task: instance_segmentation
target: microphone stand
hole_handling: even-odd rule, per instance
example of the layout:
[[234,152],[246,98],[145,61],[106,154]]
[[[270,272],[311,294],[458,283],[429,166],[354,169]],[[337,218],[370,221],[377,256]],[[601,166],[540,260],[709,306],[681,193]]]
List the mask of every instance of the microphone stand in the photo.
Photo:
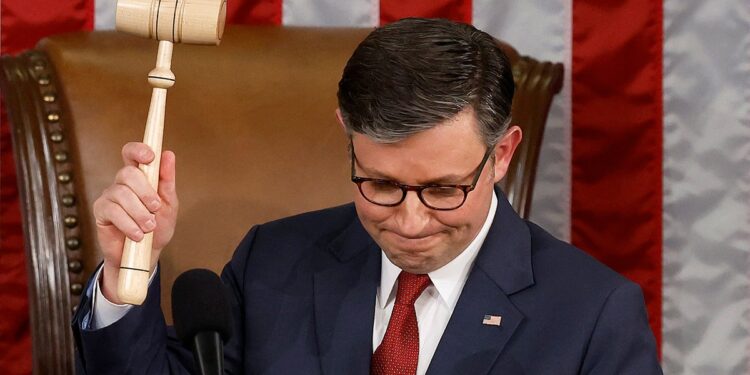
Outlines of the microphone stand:
[[224,371],[223,366],[223,343],[220,334],[215,331],[202,331],[195,335],[192,347],[199,375],[223,375]]

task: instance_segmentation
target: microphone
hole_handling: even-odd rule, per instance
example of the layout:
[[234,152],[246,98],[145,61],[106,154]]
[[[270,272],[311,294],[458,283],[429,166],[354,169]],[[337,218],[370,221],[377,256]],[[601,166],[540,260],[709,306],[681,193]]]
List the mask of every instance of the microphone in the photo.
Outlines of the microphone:
[[223,374],[223,344],[228,341],[231,336],[231,312],[224,285],[218,276],[212,271],[205,269],[192,269],[181,274],[176,280],[172,289],[172,310],[175,330],[178,338],[186,347],[191,347],[200,375],[218,375]]

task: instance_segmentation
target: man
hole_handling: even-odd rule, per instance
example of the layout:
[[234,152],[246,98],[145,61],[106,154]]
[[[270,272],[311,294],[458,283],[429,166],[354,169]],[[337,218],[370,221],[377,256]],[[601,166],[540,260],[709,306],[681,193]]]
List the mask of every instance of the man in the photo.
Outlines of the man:
[[[360,44],[346,66],[339,86],[337,118],[350,138],[353,204],[283,219],[251,228],[221,275],[231,292],[235,334],[224,350],[229,373],[276,374],[661,374],[639,287],[572,247],[553,238],[537,226],[519,219],[495,184],[504,176],[522,133],[517,126],[510,126],[510,109],[514,88],[509,63],[490,36],[469,26],[442,20],[406,19],[375,30]],[[73,323],[82,373],[186,373],[192,368],[192,358],[168,334],[159,306],[159,281],[157,268],[143,307],[119,306],[115,291],[124,236],[139,241],[145,232],[155,231],[153,266],[174,232],[177,205],[174,177],[174,154],[163,154],[159,193],[153,191],[135,166],[152,161],[153,155],[145,145],[133,143],[122,148],[126,166],[118,172],[115,182],[93,205],[105,262],[89,286]]]

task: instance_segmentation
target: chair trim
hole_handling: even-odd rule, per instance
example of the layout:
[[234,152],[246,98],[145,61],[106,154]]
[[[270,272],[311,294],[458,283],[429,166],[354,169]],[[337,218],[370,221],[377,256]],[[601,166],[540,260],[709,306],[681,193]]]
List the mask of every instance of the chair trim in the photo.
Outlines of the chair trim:
[[[521,105],[544,109],[531,112],[543,117],[533,119],[526,125],[537,124],[541,126],[523,127],[524,135],[524,140],[520,145],[514,156],[509,173],[508,198],[520,217],[528,219],[530,214],[538,160],[551,104],[554,96],[562,90],[564,69],[562,64],[536,60],[527,56],[520,56],[519,60],[513,66],[513,75],[517,86],[523,86],[526,97],[514,97],[514,108]],[[549,94],[549,96],[540,96],[540,92]],[[534,132],[539,132],[538,137]],[[519,174],[521,179],[516,178]]]
[[[70,374],[74,372],[73,340],[71,328],[72,306],[76,306],[83,289],[79,216],[77,211],[72,156],[66,137],[66,113],[54,70],[46,55],[39,51],[29,51],[17,57],[2,56],[0,82],[4,95],[12,137],[13,149],[17,171],[27,263],[34,374]],[[50,199],[40,199],[44,197],[57,197]],[[70,293],[59,293],[66,289]]]
[[[564,69],[563,64],[537,60],[528,56],[520,55],[517,50],[505,42],[495,39],[496,43],[508,57],[512,66],[513,79],[516,86],[511,113],[513,117],[513,124],[519,124],[523,132],[523,140],[518,146],[504,178],[497,184],[506,194],[512,206],[522,218],[528,219],[530,214],[538,160],[550,107],[554,96],[561,91],[564,77]],[[541,117],[523,118],[527,113],[541,115]],[[529,112],[528,107],[544,109]]]

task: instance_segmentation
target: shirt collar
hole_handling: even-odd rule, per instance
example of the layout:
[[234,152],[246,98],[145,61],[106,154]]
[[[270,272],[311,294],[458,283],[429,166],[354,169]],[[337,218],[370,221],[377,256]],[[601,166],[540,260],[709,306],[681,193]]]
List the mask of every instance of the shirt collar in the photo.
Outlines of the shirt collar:
[[[469,245],[459,255],[446,265],[428,274],[435,288],[443,301],[452,309],[456,304],[475,259],[488,233],[497,209],[497,197],[493,190],[490,208],[483,226]],[[377,298],[379,307],[384,309],[390,300],[395,297],[394,287],[401,270],[388,259],[381,249],[381,272],[380,287]]]

